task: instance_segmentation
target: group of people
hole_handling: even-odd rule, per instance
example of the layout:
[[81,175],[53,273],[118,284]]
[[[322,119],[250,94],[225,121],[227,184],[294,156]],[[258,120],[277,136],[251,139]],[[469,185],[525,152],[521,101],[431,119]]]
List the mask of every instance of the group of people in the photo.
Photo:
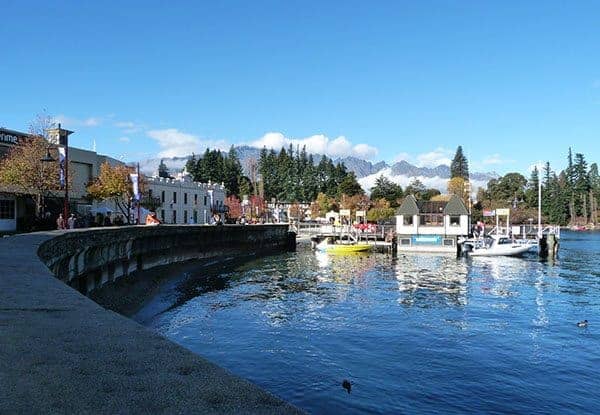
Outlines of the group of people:
[[56,220],[56,228],[60,230],[65,230],[79,228],[83,228],[103,226],[122,226],[126,224],[123,215],[117,214],[113,217],[109,211],[106,215],[99,213],[94,216],[90,213],[82,216],[72,213],[71,213],[66,220],[64,216],[61,212]]
[[76,225],[76,218],[74,213],[71,213],[67,220],[64,219],[62,212],[57,219],[56,223],[57,225],[57,229],[61,230],[68,229],[75,229]]

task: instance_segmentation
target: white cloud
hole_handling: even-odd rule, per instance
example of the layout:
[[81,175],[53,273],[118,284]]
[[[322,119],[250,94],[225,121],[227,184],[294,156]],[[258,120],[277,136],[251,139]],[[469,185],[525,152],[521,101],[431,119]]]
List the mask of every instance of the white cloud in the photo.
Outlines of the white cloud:
[[514,160],[511,160],[503,159],[500,154],[496,153],[491,155],[487,156],[482,160],[481,164],[485,166],[490,165],[498,165],[503,164],[514,163]]
[[123,137],[121,137],[118,139],[119,141],[127,143],[130,142],[130,138],[125,136]]
[[305,138],[297,139],[289,138],[278,132],[269,132],[262,137],[250,143],[251,146],[262,148],[263,147],[271,148],[278,150],[282,147],[288,147],[291,143],[293,147],[299,146],[301,148],[305,146],[308,153],[324,154],[330,157],[342,157],[353,156],[366,159],[373,159],[378,153],[377,148],[363,143],[355,145],[343,136],[332,139],[322,134],[313,135]]
[[90,117],[83,119],[78,119],[73,117],[69,117],[63,114],[60,114],[55,117],[56,122],[60,123],[64,128],[85,127],[94,127],[98,126],[102,124],[102,119],[98,117]]
[[356,156],[368,160],[373,159],[377,156],[378,152],[378,149],[372,146],[365,144],[358,144],[353,147],[353,151]]
[[174,128],[169,128],[160,130],[151,130],[147,132],[148,136],[156,141],[162,151],[158,152],[158,157],[170,157],[187,156],[193,153],[199,153],[206,148],[215,148],[223,150],[227,148],[225,141],[203,140],[194,135],[182,132]]
[[408,153],[404,152],[400,152],[402,153],[397,154],[393,159],[394,162],[407,161],[411,159],[411,157]]
[[415,164],[419,167],[436,167],[440,165],[450,165],[454,152],[451,150],[439,147],[434,150],[430,152],[421,154],[417,156]]

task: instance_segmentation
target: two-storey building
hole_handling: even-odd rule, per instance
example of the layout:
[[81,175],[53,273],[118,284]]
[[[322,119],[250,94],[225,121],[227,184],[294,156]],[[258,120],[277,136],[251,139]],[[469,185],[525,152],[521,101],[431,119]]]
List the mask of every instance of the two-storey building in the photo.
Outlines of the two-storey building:
[[458,237],[469,235],[470,225],[470,215],[462,200],[457,195],[451,195],[447,201],[417,201],[413,195],[408,195],[397,210],[396,223],[396,229],[398,244],[398,250],[430,252],[456,252]]
[[214,212],[223,213],[225,210],[225,199],[226,191],[223,184],[204,183],[194,182],[189,174],[181,173],[175,178],[153,177],[147,179],[148,196],[159,201],[160,206],[156,209],[157,217],[165,224],[204,224],[211,223],[211,218]]

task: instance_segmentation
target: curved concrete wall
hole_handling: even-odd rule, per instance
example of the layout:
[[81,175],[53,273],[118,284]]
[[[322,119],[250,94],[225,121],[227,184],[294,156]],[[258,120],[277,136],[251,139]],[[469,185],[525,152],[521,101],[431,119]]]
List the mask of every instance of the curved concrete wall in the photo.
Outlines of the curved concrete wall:
[[44,262],[65,282],[85,292],[121,275],[168,262],[216,255],[222,250],[260,253],[285,248],[287,229],[281,226],[231,227],[160,226],[155,228],[147,227],[110,228],[84,231],[50,232],[0,238],[0,332],[0,413],[300,413],[297,409],[257,387],[118,314],[108,311],[54,277]]
[[157,266],[197,259],[203,259],[238,253],[255,253],[259,255],[276,251],[284,251],[286,247],[288,230],[286,225],[232,226],[207,226],[203,225],[185,226],[166,225],[153,227],[147,226],[105,228],[67,232],[42,244],[38,254],[54,274],[64,282],[84,294],[120,277],[128,275],[137,270],[146,270]]

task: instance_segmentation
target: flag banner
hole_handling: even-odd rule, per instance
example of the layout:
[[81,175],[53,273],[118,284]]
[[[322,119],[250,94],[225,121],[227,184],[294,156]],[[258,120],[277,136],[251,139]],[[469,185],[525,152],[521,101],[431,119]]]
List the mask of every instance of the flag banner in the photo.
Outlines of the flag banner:
[[137,201],[141,200],[140,199],[139,186],[139,177],[137,173],[130,173],[130,177],[132,182],[133,192],[133,199]]
[[65,171],[66,153],[66,149],[63,147],[59,147],[58,150],[59,155],[59,159],[60,187],[63,188],[65,187]]
[[494,210],[483,210],[483,216],[486,217],[494,217],[496,213]]

